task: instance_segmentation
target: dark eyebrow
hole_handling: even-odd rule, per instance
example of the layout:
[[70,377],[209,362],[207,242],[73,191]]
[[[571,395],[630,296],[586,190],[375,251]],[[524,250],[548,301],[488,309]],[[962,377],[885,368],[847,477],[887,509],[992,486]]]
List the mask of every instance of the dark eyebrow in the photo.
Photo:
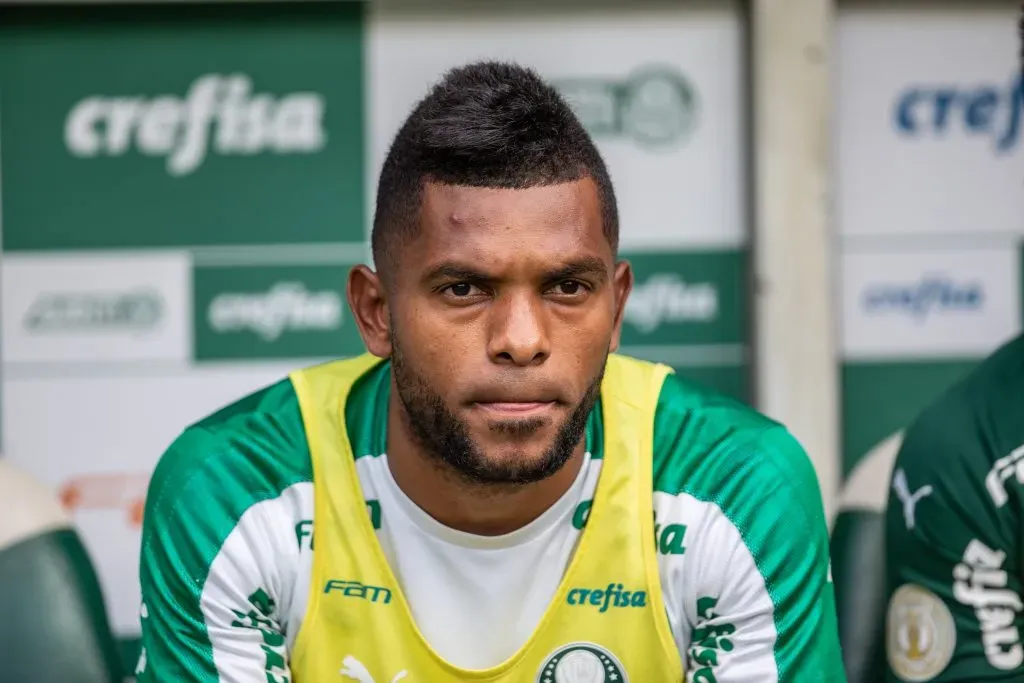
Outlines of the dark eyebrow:
[[423,277],[423,282],[431,282],[439,280],[447,280],[468,281],[472,282],[488,280],[489,276],[468,266],[452,262],[445,262],[429,270]]
[[607,270],[604,262],[596,257],[582,257],[546,274],[545,281],[554,282],[585,276],[603,282],[607,277]]
[[[555,282],[563,280],[586,276],[602,282],[607,278],[607,270],[605,264],[600,258],[589,256],[576,259],[545,273],[542,279],[546,282]],[[484,282],[497,280],[494,276],[483,272],[474,267],[463,263],[450,261],[439,264],[428,271],[423,277],[423,282],[432,282],[440,280],[451,280],[473,282]]]

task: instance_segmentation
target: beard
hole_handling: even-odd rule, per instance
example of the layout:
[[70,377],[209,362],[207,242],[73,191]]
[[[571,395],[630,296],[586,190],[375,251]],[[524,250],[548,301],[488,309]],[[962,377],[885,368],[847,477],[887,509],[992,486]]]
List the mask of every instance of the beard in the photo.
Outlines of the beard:
[[[406,362],[399,344],[392,338],[392,370],[398,395],[404,409],[404,419],[413,437],[429,456],[446,469],[455,473],[468,484],[493,486],[530,484],[544,480],[559,471],[570,459],[584,435],[588,418],[599,397],[605,363],[589,386],[583,397],[560,426],[552,442],[538,459],[531,459],[522,452],[514,452],[500,460],[490,458],[472,437],[468,425],[453,412],[431,385]],[[511,436],[531,434],[544,424],[543,418],[526,418],[521,420],[491,423],[490,430]]]

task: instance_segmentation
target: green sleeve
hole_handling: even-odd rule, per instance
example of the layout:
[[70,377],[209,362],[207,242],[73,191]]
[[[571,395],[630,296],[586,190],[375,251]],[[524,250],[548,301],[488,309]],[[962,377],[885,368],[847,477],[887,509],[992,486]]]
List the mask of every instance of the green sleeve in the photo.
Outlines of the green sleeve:
[[696,619],[691,645],[687,653],[687,680],[696,683],[747,683],[761,680],[782,683],[846,683],[838,637],[834,592],[830,576],[827,532],[816,474],[801,447],[781,428],[773,428],[752,442],[726,452],[720,462],[728,471],[711,499],[735,531],[730,531],[717,513],[709,516],[693,546],[693,556],[706,556],[707,569],[695,577]]
[[923,413],[907,433],[895,463],[886,516],[888,606],[886,624],[886,649],[889,681],[933,681],[940,683],[1019,681],[1024,677],[1024,655],[1019,634],[1022,626],[1019,494],[1016,488],[1024,463],[1013,454],[1003,426],[1021,424],[1021,415],[999,416],[982,394],[969,398],[956,390]]
[[812,680],[822,683],[846,683],[838,634],[834,589],[831,573],[828,530],[816,471],[803,448],[784,427],[776,427],[766,431],[757,444],[762,467],[774,473],[777,482],[772,489],[765,489],[757,505],[747,506],[746,536],[772,601],[776,634],[775,654],[779,683],[799,683]]
[[844,683],[845,677],[838,635],[834,589],[831,578],[828,530],[816,471],[801,444],[781,425],[737,402],[700,392],[674,376],[665,379],[655,418],[654,471],[656,518],[661,524],[685,524],[691,527],[688,546],[675,581],[669,584],[693,628],[686,654],[688,683],[749,683],[753,681]]
[[[273,538],[260,533],[274,523],[259,517],[258,503],[279,494],[281,483],[271,467],[257,467],[243,448],[198,426],[185,431],[163,456],[150,483],[143,526],[140,562],[142,652],[136,673],[138,683],[246,683],[250,681],[285,683],[290,680],[279,606],[282,598],[272,588],[286,583],[278,578]],[[241,534],[235,532],[242,523],[248,526]]]

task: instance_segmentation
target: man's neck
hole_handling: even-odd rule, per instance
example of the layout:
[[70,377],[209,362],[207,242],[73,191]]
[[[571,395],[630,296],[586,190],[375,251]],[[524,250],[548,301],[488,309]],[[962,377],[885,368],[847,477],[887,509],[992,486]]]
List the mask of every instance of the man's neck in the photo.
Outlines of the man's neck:
[[400,408],[392,404],[389,408],[387,435],[389,467],[399,488],[418,506],[437,521],[452,529],[479,535],[494,536],[509,533],[525,526],[538,517],[567,492],[575,480],[584,461],[585,443],[579,444],[568,462],[555,474],[539,482],[523,485],[494,485],[470,483],[426,453],[411,435],[398,412]]

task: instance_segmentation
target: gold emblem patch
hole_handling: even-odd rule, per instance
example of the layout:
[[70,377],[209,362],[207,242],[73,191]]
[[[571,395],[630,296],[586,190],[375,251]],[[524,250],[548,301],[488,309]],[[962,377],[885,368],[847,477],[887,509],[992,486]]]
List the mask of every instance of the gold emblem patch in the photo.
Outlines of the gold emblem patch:
[[945,669],[952,657],[956,640],[955,622],[946,604],[932,592],[918,585],[904,584],[894,593],[889,603],[886,622],[886,647],[888,662],[893,672],[902,680],[915,683],[931,680]]

